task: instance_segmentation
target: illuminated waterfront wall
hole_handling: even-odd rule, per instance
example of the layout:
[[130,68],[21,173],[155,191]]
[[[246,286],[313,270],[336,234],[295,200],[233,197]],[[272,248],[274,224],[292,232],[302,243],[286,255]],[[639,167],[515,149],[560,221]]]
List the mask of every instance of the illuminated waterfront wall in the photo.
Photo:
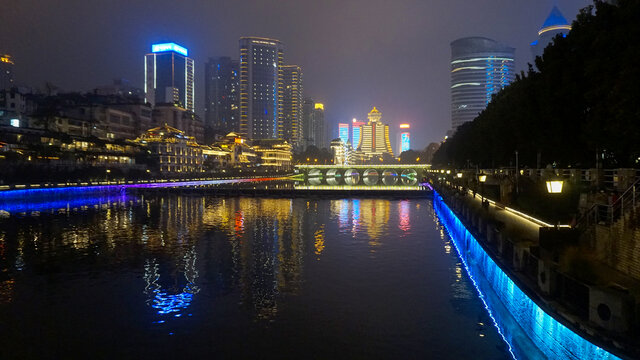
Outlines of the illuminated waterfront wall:
[[[487,302],[488,310],[492,313],[492,308],[504,306],[523,331],[546,357],[552,359],[589,359],[594,360],[618,358],[586,340],[563,325],[546,313],[519,288],[482,248],[478,242],[449,208],[438,194],[434,192],[433,203],[434,208],[440,220],[448,232],[471,278],[482,279],[487,281],[473,281],[479,286],[478,290],[483,298],[488,298],[481,293],[491,292],[496,295],[501,304],[494,304]],[[494,310],[493,316],[506,341],[512,346],[519,340],[512,336],[515,324],[506,327],[510,319],[498,316]],[[482,283],[487,284],[483,289]]]

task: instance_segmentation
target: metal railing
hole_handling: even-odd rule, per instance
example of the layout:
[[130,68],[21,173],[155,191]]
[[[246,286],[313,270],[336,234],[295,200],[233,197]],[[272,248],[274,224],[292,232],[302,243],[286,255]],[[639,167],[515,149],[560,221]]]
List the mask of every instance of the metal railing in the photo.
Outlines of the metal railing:
[[640,204],[640,180],[637,180],[618,198],[612,204],[594,204],[580,219],[577,224],[577,227],[585,230],[592,226],[597,224],[610,226],[614,224],[620,219],[631,213],[635,213],[636,209]]

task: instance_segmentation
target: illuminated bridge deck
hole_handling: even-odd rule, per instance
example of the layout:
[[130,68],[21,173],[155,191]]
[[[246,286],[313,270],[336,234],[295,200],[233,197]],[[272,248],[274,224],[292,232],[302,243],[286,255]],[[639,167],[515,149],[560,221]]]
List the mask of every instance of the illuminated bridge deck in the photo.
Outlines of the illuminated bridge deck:
[[423,191],[427,189],[421,184],[426,177],[426,171],[430,169],[430,165],[380,164],[382,165],[302,165],[296,166],[296,180],[295,189],[302,191],[343,192],[370,192],[402,192]]

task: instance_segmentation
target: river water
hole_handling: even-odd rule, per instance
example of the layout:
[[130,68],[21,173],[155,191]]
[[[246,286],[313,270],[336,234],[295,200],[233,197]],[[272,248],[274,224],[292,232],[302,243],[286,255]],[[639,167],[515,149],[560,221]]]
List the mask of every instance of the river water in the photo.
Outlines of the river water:
[[87,199],[87,204],[41,206],[34,210],[7,215],[0,219],[0,359],[37,359],[206,358],[387,359],[507,359],[512,357],[492,322],[445,232],[438,222],[430,199],[296,199],[235,197],[221,198],[170,195],[132,196],[122,194],[113,198]]

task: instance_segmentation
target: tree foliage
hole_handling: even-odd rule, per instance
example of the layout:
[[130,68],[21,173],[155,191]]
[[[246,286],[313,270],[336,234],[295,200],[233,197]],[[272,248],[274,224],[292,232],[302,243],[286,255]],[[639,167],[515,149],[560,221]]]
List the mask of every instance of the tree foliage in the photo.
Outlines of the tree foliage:
[[434,157],[434,164],[462,167],[470,164],[482,167],[512,166],[515,159],[514,153],[518,150],[520,165],[533,167],[553,163],[559,166],[593,167],[597,159],[606,166],[626,167],[637,166],[640,153],[640,68],[637,64],[640,53],[640,0],[619,0],[615,5],[597,0],[593,5],[582,9],[567,37],[557,36],[536,61],[537,71],[530,66],[528,72],[519,74],[513,83],[495,95],[484,111],[473,121],[460,126],[454,136],[444,143]]

